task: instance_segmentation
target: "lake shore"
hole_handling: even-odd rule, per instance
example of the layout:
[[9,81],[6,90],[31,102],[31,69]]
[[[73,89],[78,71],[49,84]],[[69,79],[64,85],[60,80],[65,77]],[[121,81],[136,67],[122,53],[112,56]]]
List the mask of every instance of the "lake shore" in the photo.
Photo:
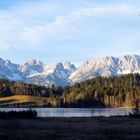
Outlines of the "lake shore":
[[58,118],[49,118],[27,119],[6,119],[4,120],[0,119],[0,139],[5,140],[40,140],[38,139],[45,140],[87,140],[91,139],[98,140],[133,140],[131,139],[139,140],[140,138],[140,118],[136,119],[127,117],[107,117],[75,118],[60,118],[56,117]]
[[37,112],[37,117],[95,117],[99,116],[97,117],[103,116],[107,117],[112,116],[125,116],[132,112],[132,109],[124,108],[31,108],[33,109],[27,108],[0,108],[0,111],[5,112],[13,111],[17,111],[17,112],[19,111],[32,110]]

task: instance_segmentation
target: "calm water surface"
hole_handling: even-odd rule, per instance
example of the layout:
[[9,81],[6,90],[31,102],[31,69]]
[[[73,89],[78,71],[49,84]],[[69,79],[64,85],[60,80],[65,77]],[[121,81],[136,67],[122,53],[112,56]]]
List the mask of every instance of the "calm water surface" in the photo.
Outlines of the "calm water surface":
[[[130,111],[131,113],[132,111],[132,109],[128,108],[33,108],[33,110],[36,110],[38,114],[38,117],[86,117],[101,116],[105,116],[107,117],[112,116],[116,116],[120,115],[121,116],[128,115]],[[28,108],[0,108],[0,111],[10,111],[15,110],[17,111],[28,110]]]

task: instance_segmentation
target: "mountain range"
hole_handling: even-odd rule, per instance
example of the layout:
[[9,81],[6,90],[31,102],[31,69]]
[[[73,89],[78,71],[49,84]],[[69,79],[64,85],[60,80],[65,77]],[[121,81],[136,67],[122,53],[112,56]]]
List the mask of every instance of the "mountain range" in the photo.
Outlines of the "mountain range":
[[39,84],[39,85],[48,86],[54,85],[61,86],[69,85],[99,76],[105,77],[123,75],[121,74],[136,73],[140,73],[140,56],[138,55],[123,55],[125,56],[118,57],[108,56],[103,58],[95,59],[90,60],[85,62],[78,68],[77,68],[72,64],[68,61],[60,62],[55,65],[44,64],[43,62],[32,59],[21,65],[12,63],[10,60],[4,60],[0,58],[0,79],[6,79],[18,81],[22,81],[26,83]]

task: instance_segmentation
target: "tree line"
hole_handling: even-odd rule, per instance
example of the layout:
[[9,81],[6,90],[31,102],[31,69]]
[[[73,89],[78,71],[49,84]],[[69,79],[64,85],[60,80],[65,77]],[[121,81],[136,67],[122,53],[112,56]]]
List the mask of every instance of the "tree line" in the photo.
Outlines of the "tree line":
[[0,80],[0,97],[3,97],[17,95],[24,95],[33,96],[46,97],[48,100],[44,104],[45,106],[50,107],[130,107],[134,106],[136,100],[140,99],[140,76],[137,72],[137,74],[131,74],[123,75],[115,77],[109,77],[107,78],[103,77],[99,77],[95,78],[79,83],[77,83],[72,86],[58,87],[53,85],[50,87],[46,87],[32,84],[28,84],[17,82],[5,80]]

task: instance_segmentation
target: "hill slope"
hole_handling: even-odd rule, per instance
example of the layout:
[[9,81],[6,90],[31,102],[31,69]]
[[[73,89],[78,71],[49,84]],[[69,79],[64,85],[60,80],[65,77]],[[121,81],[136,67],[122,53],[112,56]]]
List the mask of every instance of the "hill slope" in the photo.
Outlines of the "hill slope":
[[103,78],[105,77],[99,77],[79,83],[74,84],[73,86],[59,87],[54,86],[48,87],[39,86],[35,85],[30,85],[23,83],[17,83],[9,81],[1,81],[0,79],[0,105],[2,106],[6,106],[10,105],[10,107],[16,106],[17,107],[18,105],[23,106],[35,106],[56,107],[132,107],[135,105],[135,101],[140,99],[140,75],[138,74],[126,74],[128,75],[124,75],[115,77]]

